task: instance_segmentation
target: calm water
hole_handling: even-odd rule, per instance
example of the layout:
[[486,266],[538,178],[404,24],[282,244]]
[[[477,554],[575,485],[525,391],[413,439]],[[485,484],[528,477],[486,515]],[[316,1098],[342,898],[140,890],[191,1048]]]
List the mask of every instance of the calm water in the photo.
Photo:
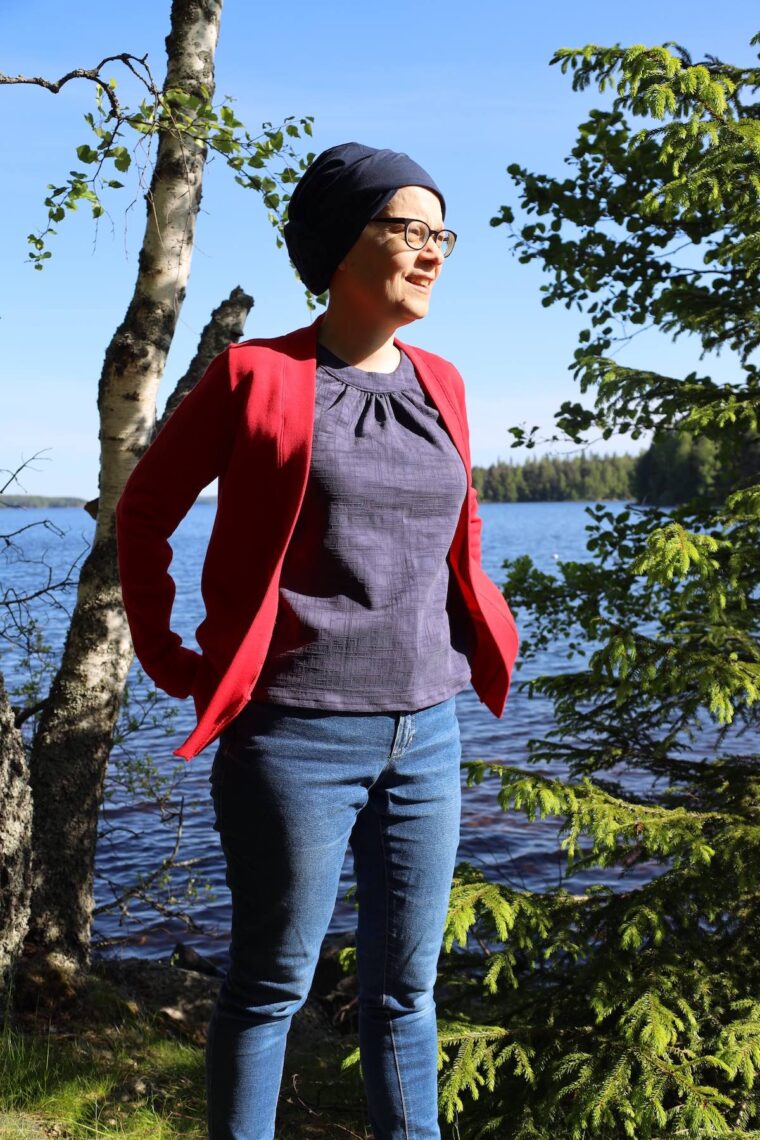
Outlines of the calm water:
[[[194,873],[211,884],[215,898],[201,891],[190,912],[203,931],[190,933],[179,921],[158,917],[153,911],[132,903],[132,920],[108,913],[96,918],[95,938],[124,948],[121,952],[155,958],[168,955],[178,938],[211,956],[224,956],[228,937],[229,909],[217,834],[212,830],[208,778],[215,745],[187,764],[171,754],[194,726],[192,703],[163,699],[158,725],[144,725],[129,743],[131,753],[149,753],[164,772],[177,772],[185,814],[181,858],[198,860]],[[558,822],[527,822],[522,812],[502,813],[496,800],[498,781],[489,777],[478,787],[463,787],[463,813],[459,857],[483,868],[488,876],[532,891],[560,882],[564,874],[564,857],[558,850]],[[503,559],[528,552],[540,569],[550,572],[558,560],[584,558],[586,516],[583,503],[482,504],[484,569],[500,587],[504,582]],[[557,671],[566,666],[562,641],[539,659],[517,669],[503,719],[495,719],[470,687],[456,697],[464,758],[521,763],[525,756],[527,739],[541,735],[551,723],[551,705],[520,691],[519,683],[536,674]],[[104,903],[156,867],[172,850],[173,834],[146,804],[115,793],[105,810],[111,836],[101,841],[98,852],[98,903]],[[87,546],[94,524],[81,509],[0,511],[0,534],[47,517],[57,532],[35,528],[22,535],[26,552],[35,556],[34,564],[13,564],[13,552],[8,553],[0,577],[22,586],[43,581],[48,574],[71,564]],[[172,570],[177,586],[174,626],[189,645],[202,614],[198,585],[202,560],[214,516],[214,505],[198,503],[172,538],[175,554]],[[573,889],[580,890],[591,881],[605,881],[611,886],[628,888],[657,874],[657,866],[640,866],[621,879],[618,871],[573,877]],[[351,930],[355,924],[355,909],[343,896],[354,881],[351,854],[348,849],[331,930]],[[66,611],[47,608],[44,612],[46,638],[53,646],[60,645],[66,629]],[[19,675],[19,664],[12,651],[3,650],[2,666],[10,689]],[[613,774],[631,788],[648,786],[648,777],[621,769]],[[165,714],[172,710],[175,718],[167,735]],[[71,607],[71,594],[63,594],[60,601]],[[623,504],[610,504],[612,512],[623,510]],[[565,774],[560,766],[551,770],[557,777]]]

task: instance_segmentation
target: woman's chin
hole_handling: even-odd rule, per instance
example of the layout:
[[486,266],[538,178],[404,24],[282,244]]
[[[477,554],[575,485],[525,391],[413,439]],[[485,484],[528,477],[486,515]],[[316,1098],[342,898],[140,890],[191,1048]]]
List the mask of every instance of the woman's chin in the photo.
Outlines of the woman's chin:
[[423,318],[427,315],[429,308],[429,297],[421,297],[405,298],[399,307],[401,311],[405,313],[407,322],[409,322]]

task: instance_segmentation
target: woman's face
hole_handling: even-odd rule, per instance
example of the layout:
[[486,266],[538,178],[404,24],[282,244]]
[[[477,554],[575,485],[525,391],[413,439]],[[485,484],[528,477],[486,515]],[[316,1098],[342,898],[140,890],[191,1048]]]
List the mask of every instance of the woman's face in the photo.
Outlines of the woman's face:
[[[431,238],[422,250],[413,250],[406,244],[403,224],[376,225],[370,222],[338,267],[330,285],[331,300],[341,298],[355,309],[381,325],[402,326],[427,315],[432,287],[440,272],[444,256]],[[440,200],[436,194],[424,187],[408,186],[399,189],[377,216],[413,218],[424,220],[434,232],[444,228]]]

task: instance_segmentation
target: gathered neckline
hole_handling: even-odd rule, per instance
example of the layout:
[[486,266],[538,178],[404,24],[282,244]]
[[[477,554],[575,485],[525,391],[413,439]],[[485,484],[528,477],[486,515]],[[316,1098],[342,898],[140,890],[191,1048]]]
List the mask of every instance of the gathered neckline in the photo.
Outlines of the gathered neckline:
[[397,392],[416,391],[419,387],[413,364],[405,352],[401,349],[399,363],[394,371],[389,373],[375,372],[358,368],[343,361],[323,345],[318,345],[317,358],[317,365],[333,378],[350,387],[374,394],[391,394]]
[[317,343],[317,361],[339,369],[347,369],[373,376],[383,376],[390,377],[395,375],[403,367],[404,361],[409,359],[399,346],[399,362],[391,372],[379,372],[375,370],[366,370],[350,364],[339,357],[323,344]]

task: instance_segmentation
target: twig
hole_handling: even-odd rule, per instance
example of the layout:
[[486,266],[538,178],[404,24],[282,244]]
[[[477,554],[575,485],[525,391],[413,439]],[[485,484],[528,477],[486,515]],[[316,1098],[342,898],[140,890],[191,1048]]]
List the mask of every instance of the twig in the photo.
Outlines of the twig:
[[[7,469],[0,469],[10,477],[6,481],[0,488],[0,494],[3,494],[13,483],[18,481],[18,475],[35,460],[43,456],[45,451],[50,450],[46,448],[34,454],[30,459],[23,461],[15,470],[11,471]],[[0,75],[0,82],[2,79],[2,75]]]
[[[360,1109],[361,1105],[340,1105],[332,1104],[315,1106],[304,1100],[298,1090],[297,1083],[300,1074],[292,1073],[291,1082],[296,1101],[311,1115],[319,1117],[326,1110],[348,1112],[355,1112]],[[331,1127],[357,1140],[365,1140],[366,1134],[359,1134],[347,1127],[331,1121]]]

